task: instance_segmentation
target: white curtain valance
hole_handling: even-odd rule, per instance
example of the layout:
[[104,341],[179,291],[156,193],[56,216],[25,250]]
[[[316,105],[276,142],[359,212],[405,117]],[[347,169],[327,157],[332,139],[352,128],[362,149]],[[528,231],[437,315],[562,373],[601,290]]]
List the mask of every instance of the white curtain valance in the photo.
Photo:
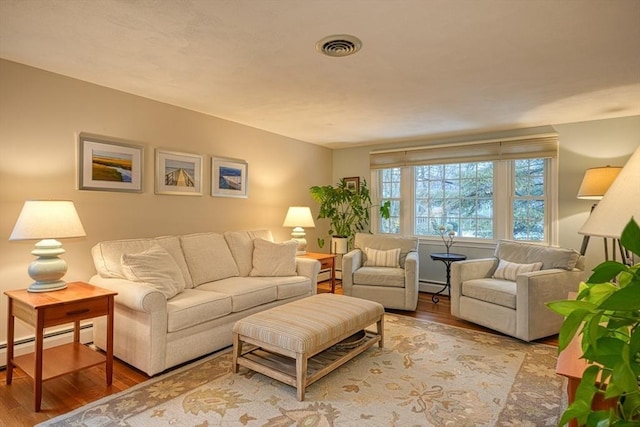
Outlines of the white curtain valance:
[[558,151],[558,137],[556,133],[523,137],[517,137],[506,139],[478,141],[417,147],[412,147],[401,149],[370,151],[370,169],[382,169],[396,167],[437,164],[521,159],[534,158],[556,158]]

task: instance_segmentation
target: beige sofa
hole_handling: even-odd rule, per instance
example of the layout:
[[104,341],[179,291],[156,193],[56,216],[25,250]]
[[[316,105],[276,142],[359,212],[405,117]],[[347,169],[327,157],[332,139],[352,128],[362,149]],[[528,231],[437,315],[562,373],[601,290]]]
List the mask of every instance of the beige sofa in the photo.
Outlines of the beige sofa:
[[[271,232],[267,230],[207,233],[100,242],[91,249],[97,274],[90,279],[90,283],[118,292],[115,301],[114,356],[150,375],[154,375],[169,368],[207,354],[232,344],[232,327],[235,321],[251,314],[315,294],[320,264],[315,260],[295,257],[296,242],[274,243]],[[95,318],[94,323],[94,343],[103,350],[106,346],[105,339],[106,322],[104,318]]]
[[[386,308],[413,311],[417,308],[418,294],[419,258],[417,253],[418,243],[417,238],[399,237],[379,234],[357,233],[354,239],[354,249],[342,257],[342,285],[344,295],[366,299],[380,303]],[[379,259],[374,260],[367,256],[368,253]]]
[[544,303],[555,300],[566,299],[569,292],[577,292],[584,273],[584,259],[576,250],[510,241],[499,241],[495,251],[495,257],[456,262],[452,263],[451,284],[451,314],[455,316],[526,341],[531,341],[558,333],[564,318],[550,310]]

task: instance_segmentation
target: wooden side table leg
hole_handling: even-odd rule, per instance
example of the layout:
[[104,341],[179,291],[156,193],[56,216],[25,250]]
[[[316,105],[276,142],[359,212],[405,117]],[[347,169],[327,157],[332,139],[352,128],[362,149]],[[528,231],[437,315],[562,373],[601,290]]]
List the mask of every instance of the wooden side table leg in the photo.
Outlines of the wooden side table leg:
[[106,383],[108,386],[112,384],[113,372],[113,350],[114,322],[114,296],[112,295],[108,297],[107,331],[106,344]]
[[331,262],[331,293],[335,293],[335,288],[336,282],[335,275],[336,277],[335,270],[335,258],[333,258]]
[[39,412],[41,408],[42,392],[42,377],[43,373],[42,369],[43,361],[43,346],[44,324],[44,316],[41,310],[37,310],[37,314],[36,329],[34,363],[35,363],[34,376],[34,403],[35,411]]
[[7,371],[6,374],[6,384],[9,385],[12,383],[13,366],[14,344],[14,323],[15,319],[13,313],[13,300],[9,297],[8,306],[8,311],[7,334],[7,343],[6,366]]

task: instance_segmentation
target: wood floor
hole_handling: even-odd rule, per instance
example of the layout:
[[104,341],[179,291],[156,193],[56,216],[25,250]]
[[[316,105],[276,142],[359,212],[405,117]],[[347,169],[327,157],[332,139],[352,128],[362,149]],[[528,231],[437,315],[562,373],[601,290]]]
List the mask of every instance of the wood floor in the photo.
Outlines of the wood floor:
[[[33,382],[19,369],[14,370],[12,385],[6,386],[6,370],[0,371],[0,426],[30,426],[67,412],[101,398],[121,391],[149,379],[147,375],[116,359],[114,363],[113,385],[106,387],[104,367],[95,367],[47,381],[43,386],[42,410],[38,414],[33,411]],[[387,310],[387,311],[412,317],[459,327],[496,333],[476,325],[450,316],[450,302],[447,296],[441,297],[438,305],[431,302],[431,294],[420,293],[417,310],[413,312]],[[557,346],[557,335],[538,341]],[[328,292],[330,288],[327,282],[319,284],[319,292]],[[338,285],[336,293],[341,293],[341,289]]]

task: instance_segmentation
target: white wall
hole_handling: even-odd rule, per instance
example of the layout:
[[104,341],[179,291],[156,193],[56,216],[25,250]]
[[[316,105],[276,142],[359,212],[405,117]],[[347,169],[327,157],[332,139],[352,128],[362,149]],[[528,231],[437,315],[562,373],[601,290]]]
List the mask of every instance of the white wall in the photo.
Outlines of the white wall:
[[[540,130],[555,130],[559,135],[559,186],[558,190],[559,214],[559,245],[580,250],[583,238],[577,232],[588,216],[592,202],[587,200],[578,200],[576,195],[585,170],[592,167],[611,165],[623,165],[640,143],[640,115],[621,118],[558,125]],[[380,144],[333,150],[333,181],[337,182],[341,177],[362,176],[370,180],[369,159],[369,151],[399,146],[395,144]],[[421,279],[437,281],[444,281],[444,269],[442,264],[431,261],[427,255],[439,247],[422,243],[421,248]],[[587,272],[604,259],[601,239],[591,239],[587,252]],[[479,140],[499,137],[501,133],[463,136],[454,139],[440,140],[405,141],[403,146],[412,146],[465,140]],[[491,255],[491,251],[457,245],[456,252],[467,254],[469,258]],[[536,133],[534,129],[525,129],[517,132]]]
[[[65,281],[88,280],[95,272],[89,250],[98,241],[195,232],[270,228],[278,240],[288,239],[292,230],[281,227],[289,205],[313,205],[307,189],[313,185],[329,184],[331,180],[331,150],[198,113],[3,60],[0,64],[0,291],[27,287],[32,282],[26,270],[33,257],[29,254],[35,242],[9,242],[8,239],[25,199],[70,199],[74,201],[88,237],[63,241],[69,266]],[[249,166],[249,197],[244,199],[210,197],[210,160],[204,164],[204,196],[154,195],[154,148],[218,156],[245,159]],[[77,135],[80,131],[119,138],[144,146],[144,192],[140,194],[76,190]],[[0,345],[6,342],[7,298],[0,298]],[[33,329],[19,322],[15,338],[33,335]],[[316,229],[307,229],[310,249],[316,249]]]

